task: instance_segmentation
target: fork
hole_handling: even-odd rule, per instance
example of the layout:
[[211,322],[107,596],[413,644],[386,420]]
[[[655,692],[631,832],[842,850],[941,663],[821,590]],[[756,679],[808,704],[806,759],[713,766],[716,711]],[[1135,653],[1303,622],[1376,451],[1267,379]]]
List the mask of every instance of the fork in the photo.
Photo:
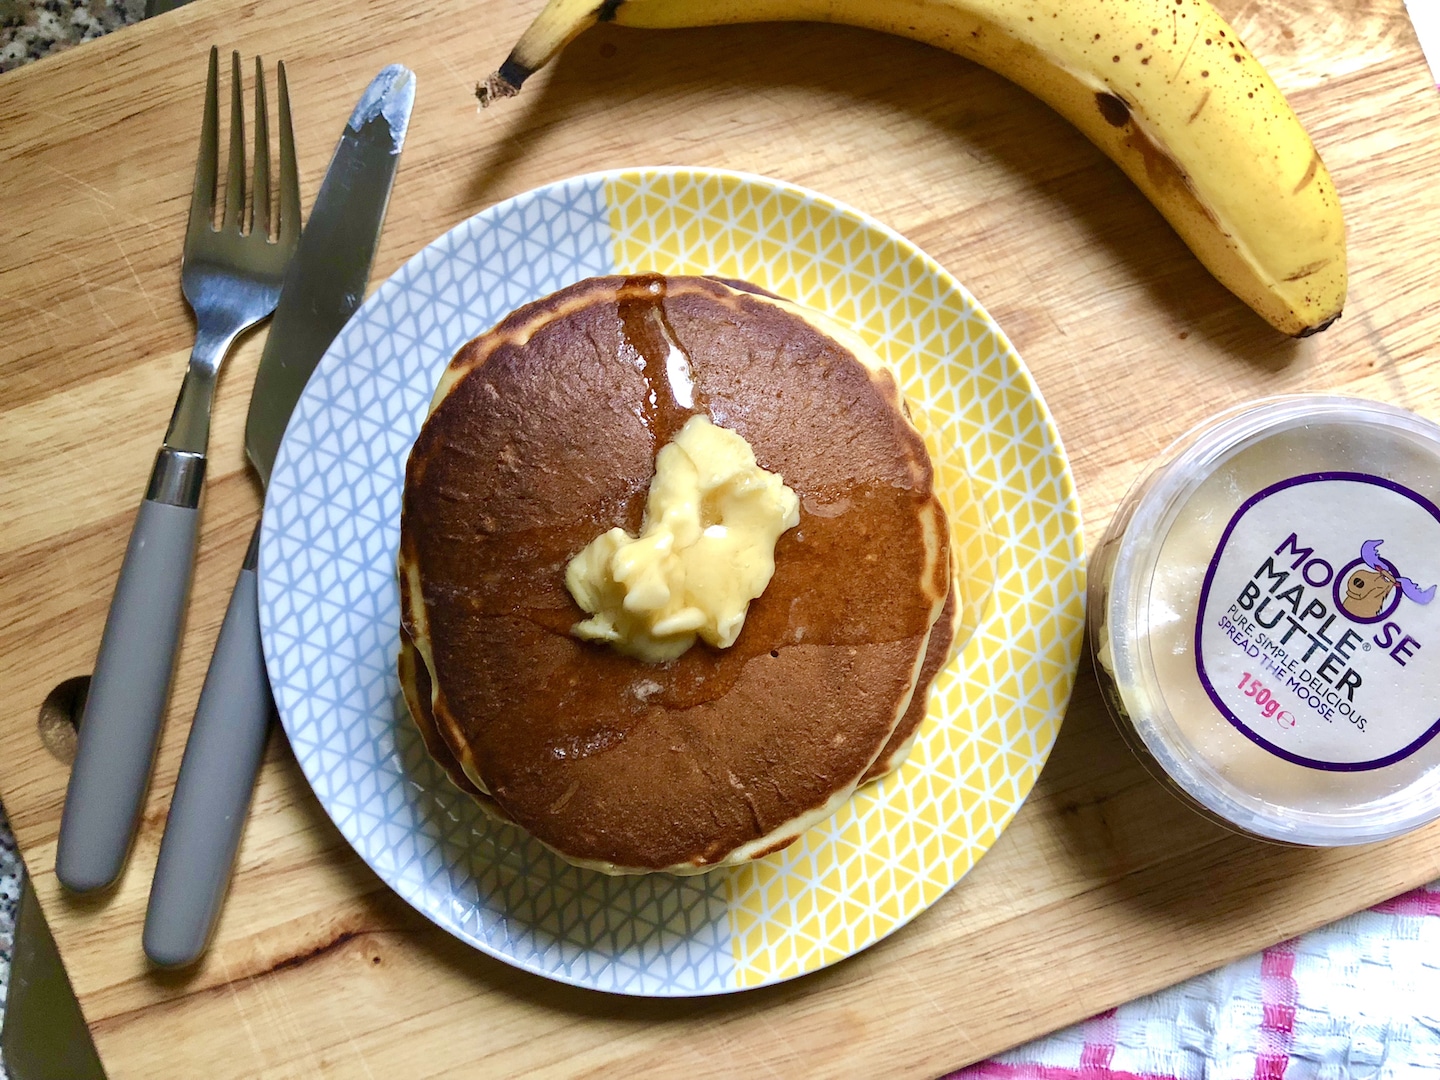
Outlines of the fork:
[[280,148],[277,236],[272,240],[269,138],[262,61],[255,61],[255,126],[250,229],[245,229],[245,141],[239,53],[232,53],[229,153],[222,223],[213,227],[218,166],[218,49],[210,51],[204,116],[183,255],[182,290],[197,319],[196,339],[175,408],[136,518],[104,628],[80,728],[81,733],[62,816],[55,871],[63,886],[80,893],[106,887],[119,876],[130,847],[153,764],[162,717],[169,693],[194,563],[213,394],[221,363],[237,336],[271,314],[277,303],[284,271],[300,235],[300,201],[285,66],[278,64]]

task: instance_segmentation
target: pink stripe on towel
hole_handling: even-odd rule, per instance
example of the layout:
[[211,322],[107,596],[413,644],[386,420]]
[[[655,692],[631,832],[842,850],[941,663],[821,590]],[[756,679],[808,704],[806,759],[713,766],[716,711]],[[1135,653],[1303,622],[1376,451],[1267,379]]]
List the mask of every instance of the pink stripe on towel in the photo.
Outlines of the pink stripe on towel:
[[1070,1067],[1035,1064],[1008,1064],[990,1061],[975,1064],[950,1075],[944,1080],[1178,1080],[1171,1075],[1147,1073],[1142,1074],[1110,1069],[1115,1054],[1118,1031],[1117,1010],[1111,1008],[1085,1022],[1085,1041],[1081,1051],[1079,1067]]
[[1440,891],[1432,891],[1423,887],[1373,906],[1370,910],[1383,914],[1393,914],[1410,917],[1440,916]]
[[1179,1080],[1168,1074],[1135,1073],[1114,1070],[1104,1067],[1085,1067],[1075,1068],[1034,1064],[1011,1065],[992,1061],[976,1064],[948,1076],[943,1080]]
[[1284,942],[1263,951],[1261,962],[1261,989],[1262,1021],[1254,1074],[1255,1080],[1283,1080],[1289,1062],[1296,1011],[1296,985],[1293,975],[1295,955],[1293,942]]

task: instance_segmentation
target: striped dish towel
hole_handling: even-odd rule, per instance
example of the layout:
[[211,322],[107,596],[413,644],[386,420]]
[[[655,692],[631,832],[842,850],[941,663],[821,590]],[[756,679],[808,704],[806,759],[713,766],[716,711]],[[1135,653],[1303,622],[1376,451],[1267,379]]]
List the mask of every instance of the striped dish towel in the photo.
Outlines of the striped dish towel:
[[1381,1080],[1440,1078],[1440,885],[1439,881],[1210,973],[1104,1013],[1075,1026],[950,1075],[946,1080]]

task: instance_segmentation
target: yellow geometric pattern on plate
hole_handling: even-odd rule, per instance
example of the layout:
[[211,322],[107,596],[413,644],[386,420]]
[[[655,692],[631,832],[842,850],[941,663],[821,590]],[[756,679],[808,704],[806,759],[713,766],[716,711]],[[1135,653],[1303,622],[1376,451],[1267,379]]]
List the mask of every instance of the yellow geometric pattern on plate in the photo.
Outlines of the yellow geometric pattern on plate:
[[607,182],[616,269],[619,273],[708,274],[743,279],[842,320],[856,329],[896,371],[936,463],[937,485],[951,515],[962,565],[971,568],[966,619],[980,624],[964,649],[937,680],[916,748],[900,771],[860,791],[833,817],[781,852],[729,872],[727,888],[737,987],[756,986],[813,971],[864,948],[913,918],[949,889],[994,842],[1032,787],[1054,742],[1074,681],[1084,625],[1084,564],[1079,507],[1064,454],[1045,405],[1013,347],[976,301],[948,273],[892,230],[823,196],[761,177],[698,169],[646,169],[612,175]]

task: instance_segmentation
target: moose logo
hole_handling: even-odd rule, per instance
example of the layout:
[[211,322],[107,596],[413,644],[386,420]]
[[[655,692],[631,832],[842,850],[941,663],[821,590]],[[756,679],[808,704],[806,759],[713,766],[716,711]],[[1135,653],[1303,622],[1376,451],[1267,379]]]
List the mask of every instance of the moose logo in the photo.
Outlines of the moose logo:
[[1424,590],[1412,580],[1401,575],[1395,565],[1377,554],[1383,540],[1370,540],[1362,543],[1360,559],[1349,566],[1342,578],[1344,593],[1339,599],[1340,606],[1353,618],[1360,621],[1373,622],[1392,613],[1399,604],[1400,595],[1387,604],[1397,586],[1404,598],[1420,604],[1429,604],[1436,594],[1436,585]]

